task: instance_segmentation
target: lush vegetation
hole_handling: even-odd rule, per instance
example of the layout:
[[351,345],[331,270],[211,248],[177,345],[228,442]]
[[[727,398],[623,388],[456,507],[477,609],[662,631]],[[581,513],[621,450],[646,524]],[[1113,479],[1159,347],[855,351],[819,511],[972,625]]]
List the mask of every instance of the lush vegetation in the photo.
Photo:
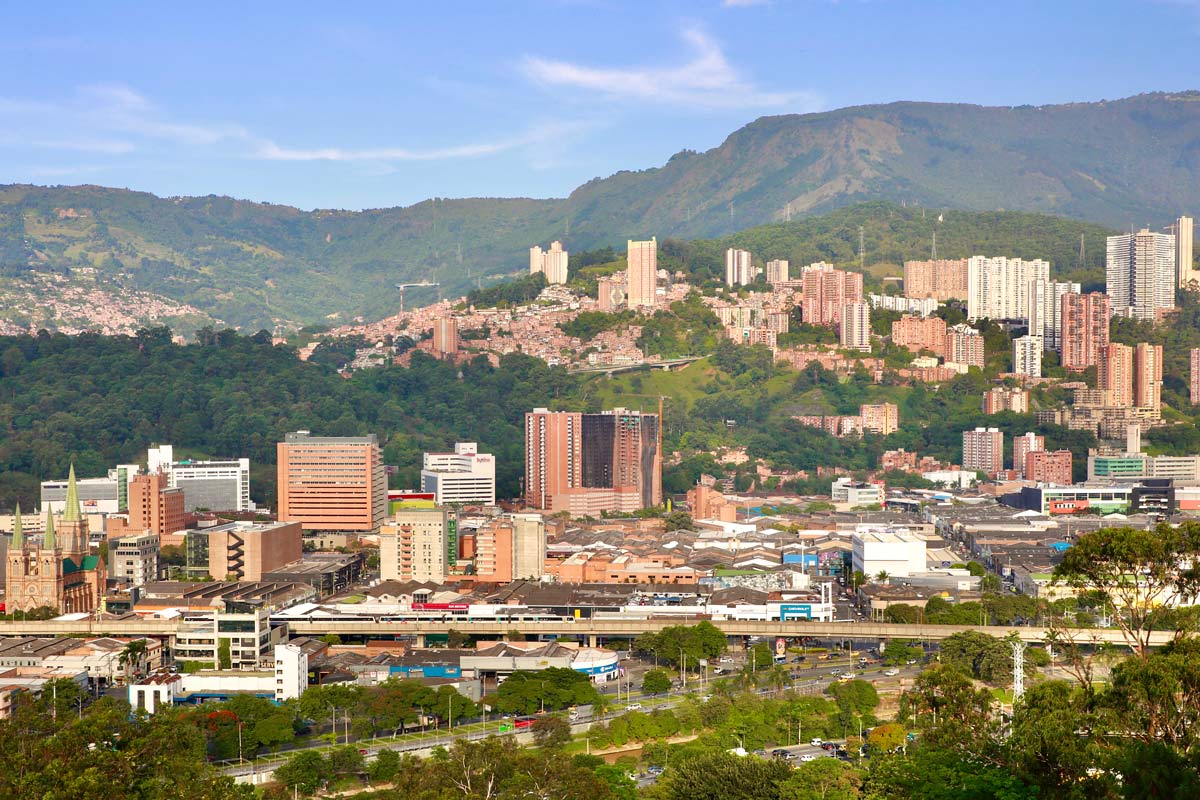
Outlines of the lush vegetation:
[[255,790],[234,784],[231,778],[221,776],[206,763],[206,731],[188,712],[168,711],[148,719],[131,716],[127,705],[103,699],[79,713],[80,689],[72,680],[58,681],[56,693],[48,687],[39,700],[23,692],[15,695],[11,716],[0,721],[0,796],[8,798],[44,798],[58,800],[110,800],[117,797],[132,800],[251,800]]
[[537,297],[547,284],[545,275],[540,272],[484,288],[473,289],[467,295],[465,304],[481,308],[501,306],[506,307],[528,303]]
[[458,367],[415,353],[411,368],[368,369],[343,380],[331,367],[300,362],[292,348],[271,346],[270,336],[241,337],[230,331],[216,332],[202,343],[179,347],[164,328],[129,337],[43,335],[0,339],[0,507],[36,506],[39,480],[62,477],[73,461],[80,476],[102,475],[116,463],[136,462],[153,442],[173,442],[188,456],[248,456],[253,463],[252,490],[256,501],[273,504],[276,443],[289,431],[304,429],[323,435],[379,435],[386,463],[399,465],[396,486],[418,486],[421,452],[447,449],[456,441],[474,441],[497,458],[498,490],[502,497],[516,495],[523,464],[523,414],[536,405],[552,405],[577,397],[578,381],[536,359],[518,354],[504,357],[498,370],[481,358]]
[[[496,199],[430,200],[407,207],[356,212],[298,209],[219,197],[167,198],[103,187],[6,187],[0,191],[0,271],[10,285],[33,271],[69,276],[98,285],[142,289],[187,302],[214,317],[249,329],[321,321],[329,314],[378,318],[396,311],[396,281],[437,280],[447,297],[524,270],[529,245],[559,237],[572,253],[592,250],[588,260],[571,257],[571,275],[594,283],[596,266],[617,261],[626,238],[693,239],[743,233],[714,245],[662,244],[663,267],[687,263],[696,274],[717,275],[726,242],[749,247],[757,256],[790,258],[795,265],[817,260],[857,263],[858,226],[864,227],[866,266],[927,255],[936,226],[939,256],[961,256],[983,251],[1050,257],[1062,275],[1075,272],[1080,232],[1085,235],[1087,257],[1079,278],[1095,283],[1103,252],[1102,229],[1047,217],[992,212],[1000,207],[1125,225],[1130,218],[1161,223],[1200,204],[1192,144],[1197,102],[1193,96],[1147,95],[1103,104],[1002,108],[913,103],[847,109],[818,115],[766,117],[750,123],[707,154],[680,152],[662,167],[590,181],[561,200]],[[863,198],[905,204],[838,210]],[[411,290],[408,303],[435,298],[436,289]],[[785,218],[790,203],[795,222],[753,229]],[[802,216],[835,211],[810,223]],[[945,210],[979,209],[978,215]]]
[[[735,471],[740,491],[756,485],[755,460],[789,471],[837,465],[859,472],[875,468],[883,450],[899,447],[955,462],[960,458],[961,430],[982,424],[997,425],[1010,435],[1035,430],[1046,435],[1048,448],[1071,448],[1079,471],[1095,438],[1084,432],[1037,425],[1031,415],[982,416],[977,403],[988,382],[975,372],[939,387],[874,384],[864,370],[843,379],[813,364],[799,373],[776,366],[765,348],[741,347],[716,338],[711,314],[691,302],[680,302],[647,321],[642,337],[670,356],[710,348],[711,356],[683,370],[604,377],[573,376],[529,356],[510,354],[494,369],[482,357],[459,367],[416,353],[409,368],[380,367],[341,378],[334,369],[344,353],[332,350],[329,364],[299,362],[292,348],[272,345],[268,336],[242,337],[230,331],[204,332],[199,343],[183,346],[173,343],[166,329],[145,330],[134,337],[40,335],[0,339],[0,507],[36,504],[38,480],[62,477],[73,461],[80,475],[101,475],[114,464],[137,461],[152,442],[172,442],[187,456],[247,456],[253,461],[253,498],[269,506],[273,503],[275,446],[289,430],[306,429],[322,435],[378,435],[388,464],[398,465],[394,486],[416,486],[422,451],[447,449],[455,441],[474,441],[497,458],[499,495],[516,496],[523,464],[523,415],[535,406],[595,410],[621,405],[655,411],[659,394],[665,397],[665,446],[685,457],[666,471],[665,486],[671,493],[687,490],[701,474],[726,472],[705,451],[725,446],[745,446],[753,459]],[[790,419],[798,413],[857,413],[860,403],[891,401],[900,405],[901,429],[890,436],[838,439]],[[800,477],[784,488],[805,493],[827,493],[828,481]],[[1176,436],[1200,436],[1191,423],[1173,427]]]

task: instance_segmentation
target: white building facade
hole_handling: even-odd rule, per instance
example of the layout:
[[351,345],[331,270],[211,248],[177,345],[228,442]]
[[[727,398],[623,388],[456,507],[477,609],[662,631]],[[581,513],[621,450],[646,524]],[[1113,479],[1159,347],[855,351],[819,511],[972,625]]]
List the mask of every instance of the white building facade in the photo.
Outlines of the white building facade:
[[973,256],[967,260],[968,304],[968,318],[972,321],[984,318],[996,320],[1005,319],[1028,320],[1029,283],[1035,281],[1050,281],[1050,263],[1040,259],[1028,261],[1019,258]]
[[434,493],[436,504],[495,505],[495,460],[492,454],[479,453],[476,442],[466,443],[456,443],[454,451],[449,453],[424,453],[422,474],[422,492]]
[[1174,235],[1155,233],[1143,229],[1136,233],[1108,237],[1106,270],[1107,292],[1110,298],[1113,315],[1155,321],[1158,310],[1174,308],[1174,296],[1176,281],[1176,243]]

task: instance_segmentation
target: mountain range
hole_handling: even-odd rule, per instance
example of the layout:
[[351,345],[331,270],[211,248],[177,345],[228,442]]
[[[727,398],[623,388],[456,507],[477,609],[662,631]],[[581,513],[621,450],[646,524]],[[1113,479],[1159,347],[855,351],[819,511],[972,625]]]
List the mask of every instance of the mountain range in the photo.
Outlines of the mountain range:
[[[161,198],[141,192],[95,186],[43,187],[20,185],[0,186],[0,313],[22,325],[55,324],[37,300],[55,286],[83,284],[122,303],[135,296],[171,300],[159,315],[184,326],[213,321],[254,329],[382,317],[395,311],[397,281],[436,280],[447,295],[524,270],[528,246],[559,237],[571,250],[622,244],[627,237],[719,238],[754,226],[809,216],[870,200],[938,210],[1025,211],[1088,220],[1121,229],[1144,224],[1159,227],[1181,213],[1200,209],[1200,92],[1146,94],[1120,100],[1047,106],[996,107],[908,102],[848,108],[823,113],[759,118],[707,152],[681,151],[660,167],[590,180],[563,199],[432,199],[411,206],[361,211],[308,210],[216,196]],[[429,302],[437,289],[409,290],[409,303]]]

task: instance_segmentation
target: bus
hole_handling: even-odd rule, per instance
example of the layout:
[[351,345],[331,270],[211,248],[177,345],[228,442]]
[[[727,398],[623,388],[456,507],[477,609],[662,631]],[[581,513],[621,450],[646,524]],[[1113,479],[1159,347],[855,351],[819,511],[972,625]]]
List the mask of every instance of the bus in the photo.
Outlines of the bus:
[[533,725],[537,718],[536,716],[521,716],[514,719],[514,728],[518,729],[529,728]]

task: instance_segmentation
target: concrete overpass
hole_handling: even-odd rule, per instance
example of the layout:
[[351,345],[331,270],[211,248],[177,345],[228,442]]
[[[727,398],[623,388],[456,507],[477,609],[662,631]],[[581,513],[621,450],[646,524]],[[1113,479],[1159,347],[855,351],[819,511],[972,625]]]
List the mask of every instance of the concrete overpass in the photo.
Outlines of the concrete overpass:
[[[294,635],[317,636],[328,634],[371,637],[391,636],[412,637],[421,643],[428,634],[445,634],[452,630],[471,635],[502,635],[512,631],[531,636],[552,635],[583,640],[593,646],[606,639],[628,638],[676,625],[695,624],[696,620],[670,619],[606,619],[600,620],[580,619],[572,621],[519,623],[498,621],[450,622],[412,622],[320,620],[289,621],[289,629]],[[1050,630],[1042,627],[899,624],[863,622],[755,621],[725,620],[711,623],[730,636],[760,637],[809,637],[825,639],[852,639],[937,641],[963,631],[980,631],[1002,639],[1014,633],[1024,642],[1044,642]],[[1090,644],[1106,643],[1124,645],[1128,643],[1119,629],[1069,629],[1061,632],[1060,639]],[[1168,643],[1175,637],[1171,631],[1154,633],[1151,643],[1160,646]]]
[[[376,638],[389,637],[411,638],[421,644],[429,634],[446,634],[452,630],[471,635],[502,636],[511,631],[533,637],[548,635],[577,639],[594,646],[607,639],[628,638],[676,625],[696,624],[694,619],[606,619],[584,619],[547,622],[468,621],[464,620],[440,622],[362,621],[318,619],[289,620],[287,624],[291,635],[318,636],[330,634]],[[1044,642],[1050,630],[1042,627],[903,624],[867,622],[753,621],[723,620],[712,622],[728,636],[759,637],[810,637],[824,639],[895,640],[938,641],[963,631],[980,631],[1002,639],[1014,633],[1024,642]],[[0,636],[141,636],[173,639],[181,620],[94,620],[0,621]],[[1128,644],[1120,629],[1068,629],[1060,632],[1060,639],[1069,639],[1082,644]],[[1174,632],[1162,631],[1152,634],[1151,645],[1162,646],[1173,640]]]

